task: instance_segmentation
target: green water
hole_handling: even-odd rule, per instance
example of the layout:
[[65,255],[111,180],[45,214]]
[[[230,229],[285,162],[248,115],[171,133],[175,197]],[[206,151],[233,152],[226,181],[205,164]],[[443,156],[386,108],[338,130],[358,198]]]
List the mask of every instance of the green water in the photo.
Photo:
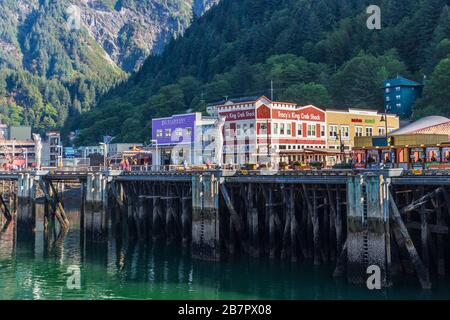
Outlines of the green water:
[[[158,248],[141,243],[119,243],[113,239],[104,245],[80,247],[79,213],[70,209],[68,213],[73,226],[67,235],[62,239],[45,242],[42,230],[42,208],[38,208],[37,230],[33,236],[24,240],[12,224],[0,234],[0,299],[450,299],[450,279],[434,280],[434,289],[430,291],[422,291],[414,279],[404,279],[399,286],[388,291],[370,291],[363,287],[348,286],[344,281],[331,278],[332,270],[328,267],[315,267],[305,264],[293,264],[279,261],[261,260],[242,260],[225,263],[201,262],[192,259],[175,248]],[[68,270],[69,266],[78,266],[81,272],[81,287],[78,291],[68,289],[66,283],[69,276]]]

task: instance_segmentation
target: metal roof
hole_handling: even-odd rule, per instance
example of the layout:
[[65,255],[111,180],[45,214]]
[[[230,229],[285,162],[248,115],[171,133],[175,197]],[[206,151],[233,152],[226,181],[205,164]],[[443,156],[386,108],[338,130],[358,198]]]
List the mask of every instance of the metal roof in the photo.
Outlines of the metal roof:
[[385,80],[384,83],[384,87],[382,88],[387,88],[399,86],[423,86],[423,85],[414,81],[399,76],[399,77],[391,79]]
[[450,134],[450,119],[445,117],[439,116],[430,116],[418,120],[410,124],[391,133],[393,135],[398,135],[419,133],[434,134],[447,134],[447,129]]

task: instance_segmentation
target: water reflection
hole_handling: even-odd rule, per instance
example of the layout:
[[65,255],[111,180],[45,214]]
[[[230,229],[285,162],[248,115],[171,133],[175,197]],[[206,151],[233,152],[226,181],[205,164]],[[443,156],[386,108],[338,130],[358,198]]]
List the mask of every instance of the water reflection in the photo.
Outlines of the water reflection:
[[[67,213],[71,221],[71,229],[67,232],[60,230],[55,225],[50,226],[48,235],[43,230],[43,206],[37,206],[36,215],[36,228],[33,232],[18,230],[12,222],[8,227],[2,220],[0,239],[0,298],[6,299],[203,299],[356,299],[417,298],[421,299],[438,298],[450,298],[449,281],[440,281],[441,287],[428,291],[421,291],[415,281],[406,282],[399,288],[387,291],[371,292],[364,288],[348,287],[343,279],[333,279],[330,267],[315,267],[308,265],[287,263],[278,261],[245,259],[223,263],[214,263],[195,260],[184,250],[176,246],[166,247],[156,246],[145,242],[123,241],[111,238],[108,242],[89,244],[82,241],[79,225],[80,214],[77,207],[67,206]],[[69,290],[66,285],[69,266],[78,266],[81,270],[81,290]]]

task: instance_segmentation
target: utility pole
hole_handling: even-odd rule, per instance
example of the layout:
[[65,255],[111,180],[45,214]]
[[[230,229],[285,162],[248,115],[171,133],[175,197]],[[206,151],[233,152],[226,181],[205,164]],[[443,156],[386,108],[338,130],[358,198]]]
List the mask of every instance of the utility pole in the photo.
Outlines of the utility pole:
[[274,91],[273,84],[273,80],[271,80],[271,87],[270,91],[271,95],[271,101],[273,101],[274,97]]

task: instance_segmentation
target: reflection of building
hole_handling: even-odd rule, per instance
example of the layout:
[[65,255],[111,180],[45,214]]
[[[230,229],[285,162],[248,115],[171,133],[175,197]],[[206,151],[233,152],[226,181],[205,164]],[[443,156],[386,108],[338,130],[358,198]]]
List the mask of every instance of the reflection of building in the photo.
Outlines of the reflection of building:
[[397,77],[397,78],[385,80],[383,88],[384,90],[384,100],[385,110],[390,113],[396,114],[402,117],[408,117],[411,115],[413,107],[417,99],[421,96],[423,85],[413,81],[407,79],[402,77]]
[[225,143],[224,154],[226,164],[261,163],[280,160],[288,162],[297,161],[305,162],[324,161],[326,156],[326,132],[325,111],[314,106],[298,106],[292,103],[272,101],[266,97],[262,97],[227,101],[209,106],[208,111],[214,114],[219,114],[226,117],[224,132]]
[[59,132],[48,132],[42,145],[42,167],[54,167],[58,166],[58,163],[62,160],[63,152],[63,148],[61,144],[61,137]]
[[205,163],[205,158],[207,154],[206,150],[211,143],[212,140],[214,124],[217,118],[201,116],[201,113],[193,113],[189,114],[175,115],[166,118],[152,119],[152,150],[157,154],[153,163],[159,165],[177,165],[182,164],[184,160],[189,164],[201,164]]
[[[342,153],[328,158],[328,163],[333,164],[341,162],[345,156],[349,156],[354,144],[354,137],[361,137],[385,136],[386,128],[386,122],[384,122],[384,114],[380,114],[375,110],[353,109],[341,110],[327,109],[326,113],[327,123],[327,145],[329,150]],[[387,131],[391,132],[399,128],[399,120],[398,116],[387,114]]]

